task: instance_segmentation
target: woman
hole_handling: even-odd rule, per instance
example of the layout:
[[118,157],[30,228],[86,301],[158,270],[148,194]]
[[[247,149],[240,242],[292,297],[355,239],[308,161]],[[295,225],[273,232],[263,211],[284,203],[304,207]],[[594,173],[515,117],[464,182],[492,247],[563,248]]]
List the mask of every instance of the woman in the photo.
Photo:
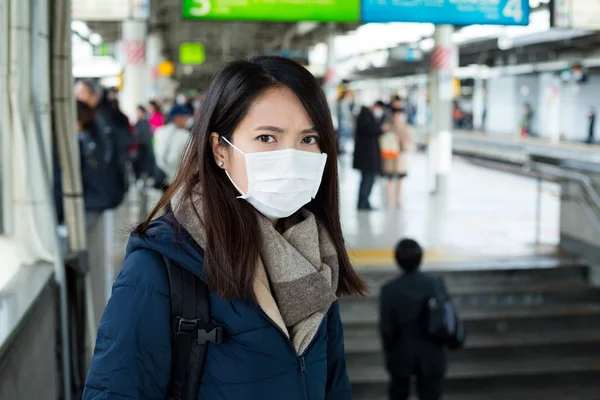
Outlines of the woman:
[[150,101],[148,107],[148,111],[149,115],[148,120],[151,128],[152,134],[158,128],[165,124],[164,117],[160,110],[159,104],[155,101]]
[[[414,150],[415,145],[413,136],[404,119],[403,112],[398,109],[394,109],[389,125],[391,130],[383,135],[381,140],[382,156],[382,169],[383,175],[388,181],[387,188],[388,206],[401,208],[403,204],[402,181],[407,175],[407,166],[406,153]],[[386,143],[386,141],[393,141],[392,146]],[[385,153],[387,148],[389,155]]]
[[[230,62],[216,75],[208,91],[200,120],[195,124],[190,143],[173,183],[145,222],[140,225],[131,237],[123,269],[115,283],[99,329],[95,352],[86,384],[84,399],[165,399],[169,385],[172,358],[169,288],[163,255],[205,280],[209,288],[211,323],[223,329],[223,343],[208,345],[198,399],[271,399],[275,400],[318,399],[344,400],[352,398],[346,370],[342,331],[337,295],[365,294],[365,286],[349,262],[340,225],[337,164],[335,158],[335,135],[326,99],[314,77],[300,65],[282,58],[259,57],[248,61]],[[170,204],[174,212],[153,221],[157,211]]]

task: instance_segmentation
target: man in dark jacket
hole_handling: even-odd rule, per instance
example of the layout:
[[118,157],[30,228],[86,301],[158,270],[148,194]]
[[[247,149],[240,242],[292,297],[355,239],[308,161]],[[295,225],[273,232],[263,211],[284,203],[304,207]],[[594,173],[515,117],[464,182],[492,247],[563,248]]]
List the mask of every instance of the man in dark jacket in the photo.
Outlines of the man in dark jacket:
[[595,137],[596,111],[594,107],[590,107],[590,109],[588,113],[588,137],[586,141],[586,143],[590,144],[594,144],[595,140],[594,135]]
[[383,343],[386,365],[392,380],[389,390],[389,400],[407,400],[410,396],[411,375],[416,375],[419,395],[421,400],[437,400],[441,398],[443,378],[446,370],[446,365],[444,349],[428,337],[426,325],[426,304],[435,294],[435,278],[419,271],[423,253],[421,247],[414,240],[404,239],[398,244],[395,252],[396,260],[404,273],[383,287],[380,298],[380,331]]
[[377,175],[381,172],[381,158],[380,153],[379,138],[382,134],[381,118],[383,118],[386,107],[383,102],[379,101],[370,108],[363,107],[358,115],[356,124],[354,162],[353,163],[354,169],[361,171],[362,177],[359,191],[358,210],[373,210],[369,202],[369,198]]
[[147,111],[141,104],[137,109],[137,120],[135,127],[136,138],[138,145],[137,152],[133,164],[134,172],[137,179],[143,179],[154,176],[154,170],[156,166],[155,158],[153,150],[152,135],[151,128],[146,118]]
[[104,209],[111,209],[117,207],[123,200],[128,187],[127,170],[126,166],[129,161],[129,151],[134,142],[133,135],[127,118],[118,108],[115,102],[110,100],[110,95],[102,95],[102,91],[94,82],[82,80],[77,83],[75,89],[75,98],[94,109],[96,126],[102,141],[105,162],[112,168],[112,184],[108,189],[111,201],[105,205]]

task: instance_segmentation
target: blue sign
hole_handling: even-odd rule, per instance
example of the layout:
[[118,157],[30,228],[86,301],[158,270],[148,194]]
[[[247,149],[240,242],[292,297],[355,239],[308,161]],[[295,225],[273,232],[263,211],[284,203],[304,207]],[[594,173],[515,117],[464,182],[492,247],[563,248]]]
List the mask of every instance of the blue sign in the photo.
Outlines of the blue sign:
[[483,24],[512,25],[528,25],[530,9],[528,0],[362,0],[362,9],[361,22],[421,22],[439,24],[464,25]]

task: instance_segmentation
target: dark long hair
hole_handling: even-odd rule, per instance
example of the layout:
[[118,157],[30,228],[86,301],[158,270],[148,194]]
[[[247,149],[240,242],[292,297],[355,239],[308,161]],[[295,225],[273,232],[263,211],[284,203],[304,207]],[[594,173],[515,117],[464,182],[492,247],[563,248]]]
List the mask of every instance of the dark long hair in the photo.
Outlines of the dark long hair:
[[210,138],[212,132],[216,132],[231,141],[234,131],[258,97],[268,89],[279,87],[287,87],[299,98],[320,135],[320,150],[329,155],[321,186],[315,198],[307,206],[328,231],[337,251],[340,267],[338,295],[363,295],[366,291],[366,286],[352,267],[346,251],[340,222],[338,173],[335,154],[336,150],[335,134],[327,101],[317,81],[310,72],[300,65],[288,59],[276,57],[257,57],[249,60],[241,60],[228,63],[217,73],[208,89],[201,115],[192,129],[192,137],[175,178],[167,191],[144,222],[137,227],[136,233],[143,234],[160,209],[168,206],[175,193],[183,189],[183,199],[190,200],[194,186],[200,184],[203,195],[203,220],[206,232],[205,261],[204,271],[209,287],[226,299],[255,300],[253,286],[257,262],[260,256],[261,233],[257,221],[258,213],[249,203],[236,199],[238,194],[214,159]]

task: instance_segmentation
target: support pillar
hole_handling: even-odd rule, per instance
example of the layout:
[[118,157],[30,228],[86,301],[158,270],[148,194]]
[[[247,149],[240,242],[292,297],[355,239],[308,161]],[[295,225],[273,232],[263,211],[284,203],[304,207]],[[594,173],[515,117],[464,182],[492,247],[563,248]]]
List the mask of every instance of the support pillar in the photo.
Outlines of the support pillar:
[[485,131],[485,123],[484,119],[485,105],[485,95],[484,80],[480,77],[476,77],[474,81],[473,106],[473,126],[475,131]]
[[452,104],[454,89],[453,83],[454,69],[457,65],[458,53],[452,41],[452,36],[454,29],[451,25],[436,26],[434,37],[435,41],[435,47],[431,55],[430,90],[429,95],[432,119],[430,131],[429,152],[430,188],[432,194],[443,195],[447,193],[447,189],[452,160],[452,134],[453,124],[452,113],[453,109]]
[[148,82],[149,83],[147,87],[146,96],[144,103],[146,103],[151,100],[159,97],[160,91],[160,82],[162,77],[158,73],[158,65],[165,59],[162,55],[162,36],[158,33],[151,33],[148,37],[146,44],[146,58]]
[[335,72],[335,24],[330,22],[328,26],[327,49],[326,71],[325,76],[325,93],[331,110],[336,110],[335,104],[337,100],[336,86],[337,80]]
[[124,82],[121,94],[121,107],[123,111],[132,121],[135,120],[136,108],[138,105],[146,100],[146,89],[148,85],[146,61],[146,43],[147,25],[146,21],[130,20],[126,20],[122,23],[124,58],[125,62],[123,78]]
[[427,80],[424,76],[420,81],[418,85],[417,94],[417,110],[416,125],[421,127],[427,125],[428,119],[428,107],[429,109],[428,100],[427,84]]

